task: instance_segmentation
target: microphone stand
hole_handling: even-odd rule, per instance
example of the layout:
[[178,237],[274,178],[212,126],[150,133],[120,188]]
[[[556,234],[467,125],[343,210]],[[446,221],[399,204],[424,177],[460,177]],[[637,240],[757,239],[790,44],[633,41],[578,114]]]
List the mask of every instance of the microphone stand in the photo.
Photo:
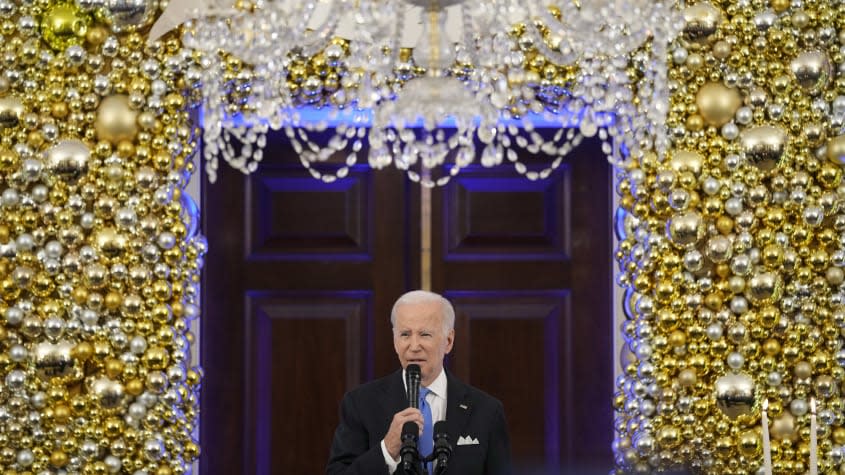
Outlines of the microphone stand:
[[441,475],[445,473],[448,467],[448,462],[453,450],[449,440],[444,421],[439,421],[434,428],[434,447],[432,453],[424,457],[418,451],[418,426],[413,422],[406,422],[403,426],[401,439],[402,443],[400,450],[400,462],[396,470],[396,475],[428,475],[428,471],[424,467],[423,463],[434,462],[432,475]]
[[448,466],[448,462],[453,450],[449,441],[449,437],[445,421],[440,421],[435,423],[433,428],[434,436],[434,445],[432,454],[425,459],[428,461],[434,461],[433,471],[433,475],[442,475],[446,470]]
[[422,475],[426,473],[423,470],[421,458],[418,449],[418,427],[416,423],[408,421],[403,426],[401,438],[402,444],[400,450],[400,461],[395,474],[402,475]]

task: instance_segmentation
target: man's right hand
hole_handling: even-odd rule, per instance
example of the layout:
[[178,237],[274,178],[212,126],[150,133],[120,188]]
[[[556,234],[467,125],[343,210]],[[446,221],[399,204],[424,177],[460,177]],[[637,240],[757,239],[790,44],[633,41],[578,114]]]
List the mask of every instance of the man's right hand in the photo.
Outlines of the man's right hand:
[[384,438],[385,447],[390,455],[394,460],[398,459],[401,447],[401,437],[403,425],[407,422],[411,421],[416,423],[419,427],[420,433],[422,433],[424,422],[423,417],[419,409],[410,407],[395,414],[393,418],[388,431]]

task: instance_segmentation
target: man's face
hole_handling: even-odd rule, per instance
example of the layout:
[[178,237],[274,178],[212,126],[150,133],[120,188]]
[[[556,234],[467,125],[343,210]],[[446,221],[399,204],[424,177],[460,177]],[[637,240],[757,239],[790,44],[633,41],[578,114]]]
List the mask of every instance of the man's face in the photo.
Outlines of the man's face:
[[418,364],[421,368],[422,386],[429,386],[439,374],[443,366],[443,359],[452,349],[454,337],[454,329],[444,334],[443,309],[442,304],[438,302],[425,302],[423,303],[401,304],[396,309],[394,332],[394,347],[403,368],[412,363]]

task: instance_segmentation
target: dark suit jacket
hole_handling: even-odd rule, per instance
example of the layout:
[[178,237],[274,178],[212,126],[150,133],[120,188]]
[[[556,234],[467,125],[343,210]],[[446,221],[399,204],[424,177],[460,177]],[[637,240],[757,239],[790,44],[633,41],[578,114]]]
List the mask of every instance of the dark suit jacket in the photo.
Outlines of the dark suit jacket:
[[[335,434],[326,471],[326,475],[383,475],[388,474],[380,444],[388,430],[394,414],[408,407],[408,401],[402,379],[402,370],[366,384],[346,394],[341,405],[340,422]],[[501,402],[489,395],[460,381],[447,372],[447,405],[446,418],[449,440],[453,448],[446,475],[507,475],[511,474],[510,455],[510,444]],[[458,437],[478,438],[479,445],[457,445]]]

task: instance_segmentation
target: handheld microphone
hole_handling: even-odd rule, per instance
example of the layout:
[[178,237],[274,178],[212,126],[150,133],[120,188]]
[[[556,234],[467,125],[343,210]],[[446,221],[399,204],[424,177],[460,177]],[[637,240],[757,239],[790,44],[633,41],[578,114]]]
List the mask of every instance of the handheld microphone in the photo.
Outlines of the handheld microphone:
[[453,449],[449,441],[449,437],[447,432],[446,421],[439,421],[434,424],[433,431],[434,445],[432,457],[434,461],[434,475],[443,474],[446,470],[448,465],[448,461]]
[[409,403],[409,407],[419,409],[419,394],[421,378],[421,371],[418,364],[409,364],[406,368],[406,378],[407,394]]
[[420,459],[418,449],[417,450],[419,428],[415,422],[409,421],[403,425],[401,437],[400,460],[400,464],[402,469],[402,473],[407,474],[417,474],[421,473],[420,468]]

